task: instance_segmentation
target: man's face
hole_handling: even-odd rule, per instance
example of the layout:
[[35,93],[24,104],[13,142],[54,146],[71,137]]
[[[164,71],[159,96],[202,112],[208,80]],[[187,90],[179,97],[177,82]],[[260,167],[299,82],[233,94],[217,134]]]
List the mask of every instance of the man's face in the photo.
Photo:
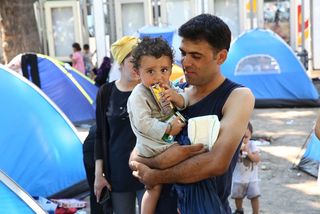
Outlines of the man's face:
[[209,43],[204,40],[199,40],[195,41],[187,39],[183,39],[181,43],[180,49],[182,57],[181,61],[184,71],[187,82],[192,85],[199,86],[203,85],[210,82],[214,79],[216,73],[220,72],[218,63],[217,62],[217,55]]

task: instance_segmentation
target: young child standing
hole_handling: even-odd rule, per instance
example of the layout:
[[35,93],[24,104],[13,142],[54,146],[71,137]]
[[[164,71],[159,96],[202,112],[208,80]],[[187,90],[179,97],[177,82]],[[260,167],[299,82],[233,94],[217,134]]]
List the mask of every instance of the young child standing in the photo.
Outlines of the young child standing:
[[85,74],[85,68],[82,54],[80,44],[78,43],[74,43],[72,44],[73,52],[70,56],[72,61],[72,67],[73,67],[84,74]]
[[90,48],[88,44],[84,44],[83,47],[83,59],[85,67],[85,72],[86,76],[90,76],[91,73],[94,67],[92,61],[92,53],[90,52]]
[[[144,38],[133,51],[132,55],[133,59],[134,68],[140,77],[141,81],[134,89],[128,100],[127,106],[132,129],[137,138],[136,149],[141,157],[152,157],[162,152],[171,146],[176,144],[165,140],[165,136],[175,136],[181,131],[185,124],[177,117],[172,117],[175,119],[167,119],[173,115],[168,115],[160,109],[150,89],[154,84],[158,84],[165,89],[161,96],[162,101],[166,103],[170,102],[179,109],[184,109],[188,103],[186,94],[181,90],[178,94],[177,89],[172,88],[169,79],[172,71],[173,57],[173,53],[171,48],[166,41],[160,38]],[[161,186],[159,185],[146,190],[142,200],[142,214],[147,214],[154,213],[161,190]]]
[[242,145],[239,156],[233,175],[231,198],[235,199],[236,210],[235,210],[234,214],[244,214],[243,210],[242,203],[245,196],[251,201],[252,211],[253,214],[259,214],[259,203],[260,191],[258,175],[258,167],[257,165],[260,160],[259,150],[252,140],[250,140],[252,136],[253,130],[252,124],[249,121],[248,127],[243,138]]

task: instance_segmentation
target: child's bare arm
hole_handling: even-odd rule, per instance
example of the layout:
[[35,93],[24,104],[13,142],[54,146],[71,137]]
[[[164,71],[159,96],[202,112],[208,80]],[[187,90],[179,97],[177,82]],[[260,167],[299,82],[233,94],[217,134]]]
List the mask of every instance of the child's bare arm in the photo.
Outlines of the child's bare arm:
[[251,152],[249,148],[249,143],[248,143],[244,146],[243,151],[247,152],[247,157],[252,161],[257,163],[260,162],[260,156],[259,151],[257,151]]

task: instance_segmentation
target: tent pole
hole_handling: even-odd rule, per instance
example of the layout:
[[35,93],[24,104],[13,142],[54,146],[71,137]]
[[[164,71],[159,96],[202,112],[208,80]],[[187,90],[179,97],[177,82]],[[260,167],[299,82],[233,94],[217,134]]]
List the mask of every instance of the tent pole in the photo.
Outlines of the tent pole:
[[296,163],[298,162],[296,161],[301,159],[301,153],[303,149],[303,147],[304,149],[311,136],[314,130],[312,128],[309,134],[305,140],[305,141],[301,147],[299,152],[293,163],[291,168],[294,169],[296,169],[299,163]]
[[253,14],[254,16],[253,11],[253,0],[250,0],[250,29],[253,29]]

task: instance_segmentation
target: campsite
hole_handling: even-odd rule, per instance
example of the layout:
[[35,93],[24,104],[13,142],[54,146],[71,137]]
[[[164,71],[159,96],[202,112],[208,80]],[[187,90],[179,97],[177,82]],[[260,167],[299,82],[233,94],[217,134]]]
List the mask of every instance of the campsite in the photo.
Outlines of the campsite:
[[[261,77],[253,72],[242,68],[244,75],[233,75],[224,73],[229,79],[241,77],[235,80],[251,88],[258,100],[263,101],[274,107],[288,107],[286,108],[256,108],[252,117],[252,122],[254,129],[254,137],[259,140],[264,139],[271,143],[259,146],[261,150],[262,160],[259,166],[261,182],[261,213],[272,213],[287,214],[306,213],[315,214],[320,212],[320,187],[317,183],[316,178],[294,168],[294,163],[298,163],[305,150],[306,141],[311,131],[318,113],[317,102],[318,92],[305,72],[300,62],[292,54],[292,63],[297,69],[292,70],[285,67],[288,63],[278,63],[282,61],[275,57],[274,58],[280,67],[273,67],[282,72],[261,73]],[[21,75],[2,66],[0,74],[2,80],[6,79],[2,85],[3,96],[7,101],[2,107],[3,111],[8,112],[3,119],[8,123],[2,123],[2,129],[11,130],[0,137],[0,142],[13,142],[5,147],[1,147],[3,155],[2,157],[7,163],[0,167],[25,190],[30,194],[35,195],[63,197],[78,195],[86,191],[87,186],[83,185],[85,181],[85,175],[82,163],[82,143],[88,132],[88,127],[74,127],[70,122],[77,123],[79,119],[72,120],[73,116],[61,107],[57,108],[58,102],[46,92],[44,85],[41,90]],[[57,61],[42,55],[38,55],[40,80],[46,76],[45,72],[41,72],[44,66],[54,67],[58,82],[73,83],[77,82],[76,86],[78,95],[61,94],[65,95],[63,103],[71,98],[81,97],[82,102],[90,109],[95,104],[93,95],[97,90],[92,83],[71,69],[66,68]],[[245,54],[244,60],[231,50],[230,60],[237,58],[232,70],[247,59],[249,55],[258,56],[259,52]],[[15,136],[16,126],[12,121],[19,123],[19,135]],[[251,210],[248,200],[245,200],[245,210]],[[249,74],[253,75],[254,81],[244,80]],[[277,78],[281,73],[286,71],[290,74]],[[282,86],[286,93],[274,93],[281,90]],[[306,108],[298,108],[294,107],[297,103]],[[24,142],[33,142],[32,146],[27,146]],[[72,91],[75,86],[71,85],[67,91]],[[275,56],[273,52],[262,56]],[[234,203],[230,199],[230,204],[234,209]],[[23,162],[18,162],[19,158],[24,158]],[[85,210],[90,213],[89,205]],[[293,80],[291,76],[295,76],[297,80]],[[30,183],[30,175],[34,180]],[[78,188],[80,184],[84,189]],[[84,200],[89,201],[88,196]],[[11,170],[18,168],[22,170]],[[83,87],[83,91],[78,89]],[[17,148],[22,148],[17,152]],[[32,135],[28,133],[37,133]]]

